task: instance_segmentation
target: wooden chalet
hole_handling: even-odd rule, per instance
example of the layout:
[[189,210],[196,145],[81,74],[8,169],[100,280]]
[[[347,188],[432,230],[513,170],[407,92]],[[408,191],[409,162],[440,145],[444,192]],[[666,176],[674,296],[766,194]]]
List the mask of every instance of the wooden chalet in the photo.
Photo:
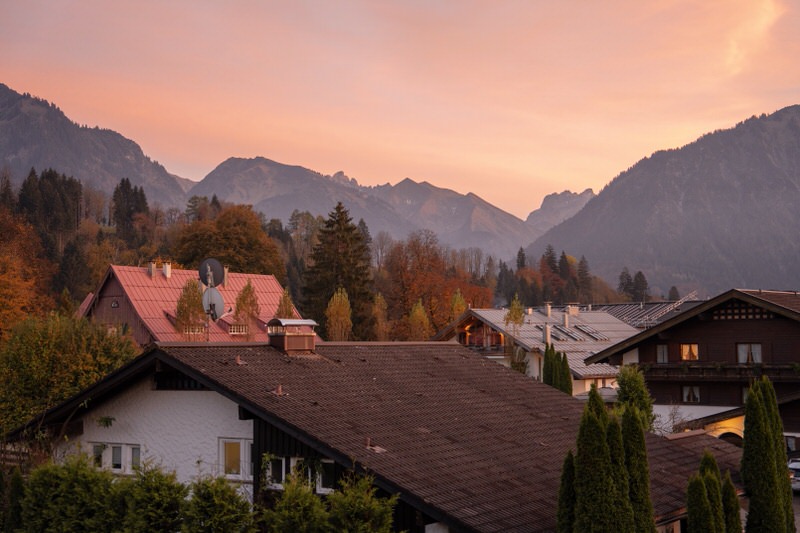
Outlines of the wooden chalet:
[[[791,450],[798,448],[800,435],[800,402],[796,398],[800,385],[800,295],[795,291],[776,291],[733,289],[692,307],[660,323],[587,358],[585,363],[637,364],[643,371],[648,388],[656,403],[656,411],[663,416],[673,416],[681,427],[705,427],[714,434],[739,443],[743,434],[743,418],[737,408],[743,406],[749,386],[755,380],[765,375],[773,382],[778,397],[788,444]],[[706,425],[686,424],[695,419],[708,421]],[[792,397],[794,401],[781,401]]]

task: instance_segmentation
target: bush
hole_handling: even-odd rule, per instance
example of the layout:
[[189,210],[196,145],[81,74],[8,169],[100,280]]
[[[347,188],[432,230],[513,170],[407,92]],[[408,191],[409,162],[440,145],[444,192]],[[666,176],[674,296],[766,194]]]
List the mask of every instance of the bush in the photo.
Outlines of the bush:
[[155,531],[176,531],[180,529],[182,521],[182,506],[188,492],[186,487],[177,481],[175,472],[166,473],[160,469],[149,466],[141,466],[133,478],[119,479],[114,489],[119,507],[118,512],[122,519],[122,530],[126,532]]
[[388,533],[392,530],[393,510],[397,500],[397,495],[387,498],[380,498],[375,495],[377,489],[372,485],[374,479],[370,476],[357,477],[354,473],[342,479],[341,484],[341,490],[332,493],[327,497],[330,515],[329,522],[334,531],[350,533]]
[[184,504],[184,518],[183,531],[194,533],[199,532],[250,532],[255,531],[249,502],[230,484],[223,477],[202,477],[190,484],[191,499]]

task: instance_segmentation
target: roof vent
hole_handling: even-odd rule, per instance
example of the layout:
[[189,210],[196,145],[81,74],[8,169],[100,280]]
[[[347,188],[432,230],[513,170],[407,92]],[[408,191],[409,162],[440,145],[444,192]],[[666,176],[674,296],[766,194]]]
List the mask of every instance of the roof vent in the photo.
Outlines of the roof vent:
[[288,354],[313,352],[315,348],[315,340],[316,334],[313,329],[318,325],[315,321],[306,319],[297,319],[273,318],[267,324],[267,331],[269,339],[269,345]]

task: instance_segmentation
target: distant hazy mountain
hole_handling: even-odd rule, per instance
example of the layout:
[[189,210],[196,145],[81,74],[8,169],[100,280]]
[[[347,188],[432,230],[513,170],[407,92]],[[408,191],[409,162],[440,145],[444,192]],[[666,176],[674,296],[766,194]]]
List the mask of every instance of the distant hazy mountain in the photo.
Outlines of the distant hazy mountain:
[[573,193],[569,191],[564,191],[560,193],[553,193],[546,196],[543,200],[540,208],[530,213],[526,219],[526,223],[529,227],[532,233],[531,238],[536,239],[551,228],[571,217],[582,209],[588,201],[596,196],[591,189],[587,189],[580,193]]
[[6,166],[11,172],[13,182],[18,185],[28,174],[32,167],[39,172],[47,168],[52,168],[110,194],[122,178],[129,178],[133,185],[142,186],[151,202],[155,200],[165,206],[185,206],[185,193],[177,177],[167,172],[165,168],[144,155],[139,145],[114,131],[77,125],[68,119],[58,107],[45,101],[26,94],[19,94],[0,83],[0,167]]
[[769,116],[753,117],[728,130],[711,133],[680,149],[657,152],[618,176],[577,214],[544,234],[526,250],[537,258],[549,243],[556,249],[586,256],[594,273],[614,281],[626,265],[632,272],[642,270],[657,294],[665,294],[673,284],[684,294],[695,287],[707,295],[734,287],[787,289],[800,288],[800,188],[800,106],[791,106]]
[[331,211],[337,201],[342,201],[355,221],[363,218],[373,235],[385,230],[396,239],[406,238],[411,231],[418,229],[431,229],[438,235],[440,242],[459,248],[475,246],[504,259],[512,257],[523,243],[528,242],[534,237],[525,222],[489,204],[474,194],[461,194],[429,184],[406,179],[397,184],[372,187],[361,186],[341,172],[328,176],[297,166],[289,166],[260,157],[251,159],[231,158],[224,162],[190,190],[189,194],[210,197],[215,194],[221,200],[237,203],[249,203],[270,218],[279,218],[286,221],[295,209],[325,216]]

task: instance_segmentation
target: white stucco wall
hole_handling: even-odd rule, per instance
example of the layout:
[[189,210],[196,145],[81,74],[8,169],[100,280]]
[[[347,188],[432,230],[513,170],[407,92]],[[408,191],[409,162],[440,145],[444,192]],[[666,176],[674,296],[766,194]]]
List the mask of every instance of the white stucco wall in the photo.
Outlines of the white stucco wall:
[[[187,483],[199,475],[218,475],[222,473],[221,438],[243,439],[243,461],[249,461],[249,442],[253,437],[253,420],[238,420],[238,405],[213,391],[154,391],[152,377],[148,377],[105,403],[91,410],[83,417],[83,434],[56,448],[56,460],[78,449],[91,455],[94,443],[125,445],[126,452],[132,444],[140,447],[142,461],[158,465],[169,471],[174,470],[180,482]],[[114,417],[110,427],[102,427],[97,421],[102,417]],[[110,454],[110,447],[104,452]]]

